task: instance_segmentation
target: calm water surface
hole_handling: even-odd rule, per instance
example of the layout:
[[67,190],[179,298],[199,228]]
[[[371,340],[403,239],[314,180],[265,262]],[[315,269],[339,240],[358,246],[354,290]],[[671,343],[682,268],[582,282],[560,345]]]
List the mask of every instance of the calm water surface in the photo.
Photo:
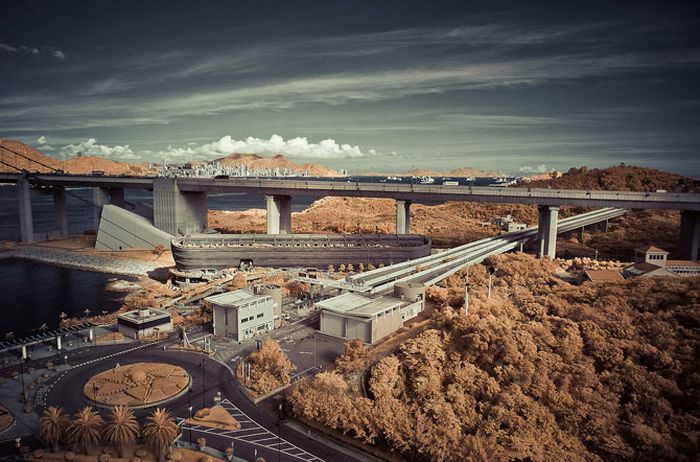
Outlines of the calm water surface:
[[112,278],[130,279],[126,277],[58,267],[17,259],[2,259],[0,263],[0,336],[4,337],[5,332],[11,331],[18,335],[36,330],[45,322],[51,328],[59,326],[59,313],[64,311],[71,317],[82,316],[85,309],[90,309],[93,314],[98,314],[103,310],[114,311],[121,305],[121,301],[126,292],[109,290],[107,286]]

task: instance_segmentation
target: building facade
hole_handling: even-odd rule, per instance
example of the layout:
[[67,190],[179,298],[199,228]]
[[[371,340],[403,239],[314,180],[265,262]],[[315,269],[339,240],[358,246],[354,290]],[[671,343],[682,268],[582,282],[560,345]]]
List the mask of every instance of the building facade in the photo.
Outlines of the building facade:
[[227,338],[236,341],[242,341],[265,333],[273,329],[274,306],[272,297],[268,295],[256,295],[245,289],[241,289],[208,297],[204,300],[212,305],[213,319],[213,332],[216,337]]
[[400,329],[405,321],[414,317],[422,310],[423,300],[403,300],[398,298],[385,296],[372,299],[355,293],[347,293],[315,303],[315,308],[320,310],[320,331],[328,335],[349,339],[357,338],[368,344],[373,344]]
[[145,308],[124,313],[118,315],[117,320],[118,331],[128,338],[141,339],[150,337],[159,333],[169,333],[173,331],[173,326],[170,314],[166,311],[150,308]]

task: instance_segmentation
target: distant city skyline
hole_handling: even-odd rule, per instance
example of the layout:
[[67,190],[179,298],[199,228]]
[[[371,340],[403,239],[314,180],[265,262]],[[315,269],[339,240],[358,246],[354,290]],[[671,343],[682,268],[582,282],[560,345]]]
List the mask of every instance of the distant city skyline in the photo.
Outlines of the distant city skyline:
[[576,166],[602,167],[624,163],[658,168],[700,178],[700,88],[700,5],[689,2],[582,3],[456,2],[369,1],[283,2],[214,1],[88,2],[58,0],[51,2],[14,2],[3,5],[5,20],[0,33],[0,138],[18,139],[54,157],[94,154],[122,161],[179,162],[217,158],[231,153],[284,154],[299,162],[314,162],[352,172],[404,172],[414,167],[447,170],[464,167],[524,174]]

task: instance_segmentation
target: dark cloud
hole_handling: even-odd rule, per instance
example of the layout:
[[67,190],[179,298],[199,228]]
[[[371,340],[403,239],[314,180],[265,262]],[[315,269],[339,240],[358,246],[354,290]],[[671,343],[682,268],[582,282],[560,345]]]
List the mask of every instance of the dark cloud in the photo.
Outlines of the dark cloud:
[[[690,3],[634,3],[529,4],[516,2],[475,6],[462,2],[142,2],[14,2],[7,6],[10,20],[0,32],[0,123],[6,136],[33,142],[41,135],[66,146],[97,138],[110,153],[126,145],[130,156],[143,158],[187,152],[188,143],[210,147],[229,134],[234,140],[307,137],[311,147],[326,139],[378,153],[371,160],[381,169],[440,163],[450,168],[465,165],[516,170],[545,166],[559,168],[577,164],[606,165],[622,161],[652,165],[664,162],[667,169],[700,175],[694,147],[698,145],[700,50],[698,6]],[[342,165],[342,151],[331,162]]]

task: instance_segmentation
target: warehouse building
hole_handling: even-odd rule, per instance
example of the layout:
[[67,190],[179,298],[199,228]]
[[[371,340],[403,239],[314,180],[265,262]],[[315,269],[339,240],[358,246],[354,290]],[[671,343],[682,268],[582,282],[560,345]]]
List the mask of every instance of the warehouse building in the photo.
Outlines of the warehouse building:
[[213,319],[213,330],[214,336],[239,341],[245,340],[265,333],[273,329],[273,316],[274,312],[273,299],[270,295],[256,295],[244,289],[208,297],[204,300],[212,305]]
[[324,300],[315,304],[316,309],[320,310],[320,331],[325,334],[348,339],[358,338],[369,344],[373,344],[401,328],[406,320],[413,318],[422,311],[423,303],[423,297],[412,300],[385,296],[373,299],[354,293],[348,293]]

